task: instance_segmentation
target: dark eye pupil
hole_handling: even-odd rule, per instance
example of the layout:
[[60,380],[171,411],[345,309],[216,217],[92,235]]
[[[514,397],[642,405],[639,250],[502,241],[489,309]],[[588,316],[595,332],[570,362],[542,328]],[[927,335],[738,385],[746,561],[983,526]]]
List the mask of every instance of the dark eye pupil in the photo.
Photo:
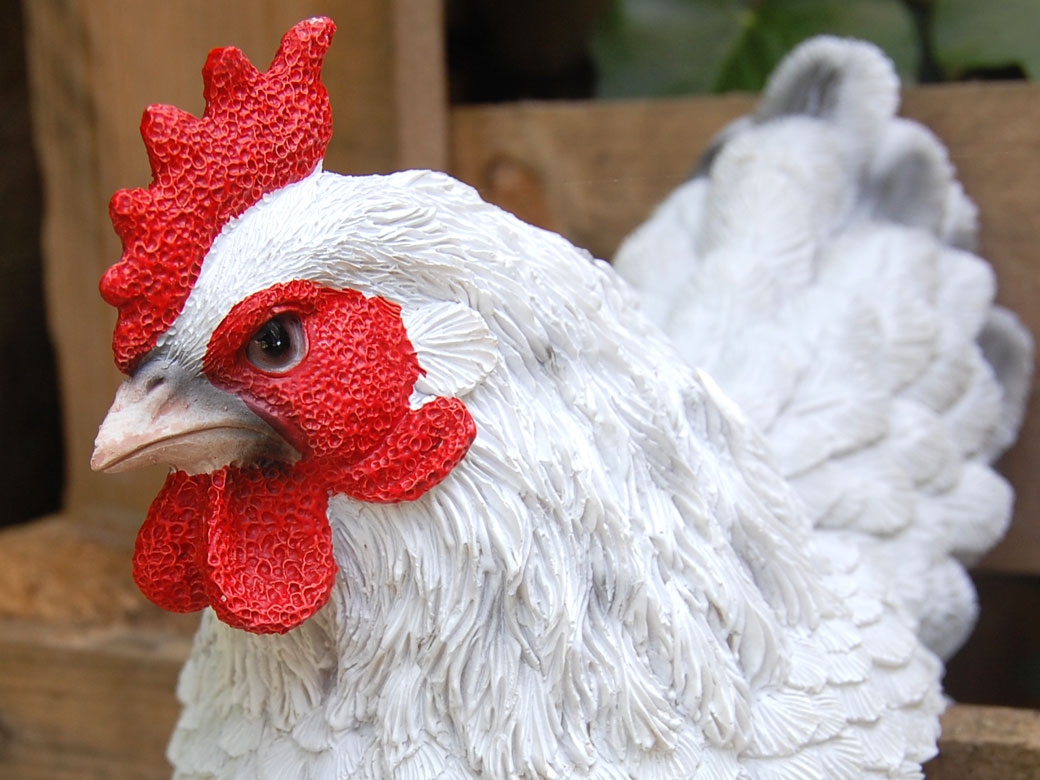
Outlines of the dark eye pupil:
[[292,349],[292,342],[288,330],[280,319],[276,318],[265,324],[253,339],[258,347],[268,358],[279,358]]
[[290,313],[274,316],[258,329],[248,342],[245,352],[246,358],[256,367],[265,372],[282,373],[296,366],[305,357],[307,350],[307,340],[301,321],[297,315]]

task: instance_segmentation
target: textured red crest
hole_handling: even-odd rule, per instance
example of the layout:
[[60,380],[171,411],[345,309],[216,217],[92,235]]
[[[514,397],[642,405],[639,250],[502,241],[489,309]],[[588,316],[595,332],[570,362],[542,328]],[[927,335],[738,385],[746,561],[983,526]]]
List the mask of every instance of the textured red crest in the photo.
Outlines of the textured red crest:
[[236,47],[215,49],[203,68],[205,111],[201,119],[168,105],[150,106],[145,112],[140,129],[148,152],[153,180],[149,188],[117,191],[110,204],[110,217],[123,245],[122,259],[105,273],[100,286],[103,299],[120,310],[113,341],[116,364],[128,374],[178,316],[199,274],[205,255],[224,226],[268,193],[307,177],[323,159],[331,134],[331,108],[319,74],[335,28],[331,20],[320,18],[300,22],[285,35],[275,59],[264,74],[256,70]]

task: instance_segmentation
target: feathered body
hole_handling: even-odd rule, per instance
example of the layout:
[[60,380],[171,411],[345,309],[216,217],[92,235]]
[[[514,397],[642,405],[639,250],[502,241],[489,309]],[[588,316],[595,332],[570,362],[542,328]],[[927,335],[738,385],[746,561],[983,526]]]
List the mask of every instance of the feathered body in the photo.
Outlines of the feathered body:
[[328,510],[340,573],[329,606],[287,636],[257,637],[206,618],[180,688],[186,707],[170,754],[186,776],[220,773],[241,777],[445,776],[737,777],[760,766],[764,778],[792,759],[824,778],[896,770],[929,756],[936,732],[938,662],[915,641],[895,606],[878,600],[853,551],[816,549],[810,525],[790,490],[765,461],[758,438],[712,384],[685,367],[665,340],[634,313],[630,294],[609,270],[560,238],[525,225],[445,176],[423,172],[362,179],[320,173],[260,203],[225,231],[211,251],[184,313],[165,338],[185,361],[200,360],[208,334],[238,300],[284,280],[302,278],[399,302],[430,391],[462,397],[479,431],[468,455],[442,484],[415,502],[381,505],[334,498]]
[[[689,367],[663,333],[642,314],[632,291],[604,262],[481,201],[472,189],[440,173],[409,172],[380,177],[344,177],[319,169],[269,193],[226,224],[209,249],[179,313],[140,359],[99,435],[97,463],[104,468],[126,454],[118,419],[135,392],[154,393],[162,383],[138,381],[156,366],[174,366],[184,380],[218,387],[233,407],[240,396],[291,445],[225,458],[170,444],[134,457],[175,463],[174,480],[203,483],[206,543],[177,559],[199,590],[188,606],[210,602],[178,690],[185,707],[169,750],[178,778],[513,777],[666,778],[919,777],[939,733],[941,661],[916,638],[917,619],[858,548],[814,529],[815,516],[773,463],[769,447],[709,376]],[[355,482],[328,497],[326,513],[336,567],[326,598],[273,628],[248,610],[231,611],[220,588],[230,564],[219,556],[226,486],[247,470],[254,480],[307,472],[317,447],[307,439],[310,423],[280,417],[277,405],[240,386],[213,353],[241,355],[272,340],[231,333],[243,304],[300,285],[337,295],[358,295],[399,317],[420,372],[406,378],[407,420],[432,404],[464,406],[476,435],[417,495],[361,498]],[[265,394],[294,380],[296,365],[266,372]],[[263,510],[241,521],[261,535],[280,518]],[[309,318],[300,313],[311,351],[325,349]],[[319,418],[332,388],[308,396]],[[167,489],[145,528],[160,527]],[[162,569],[168,559],[138,557]],[[277,549],[273,560],[296,560]]]

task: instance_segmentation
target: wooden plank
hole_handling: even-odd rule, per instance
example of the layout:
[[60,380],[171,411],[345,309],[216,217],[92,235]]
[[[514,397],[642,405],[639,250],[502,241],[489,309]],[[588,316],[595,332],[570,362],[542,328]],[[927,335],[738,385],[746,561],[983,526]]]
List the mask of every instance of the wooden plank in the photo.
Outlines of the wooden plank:
[[1040,774],[1040,712],[1007,708],[955,705],[944,714],[939,756],[926,766],[927,780],[1035,780]]
[[105,533],[98,524],[71,517],[56,517],[5,530],[0,545],[0,777],[11,780],[67,780],[93,778],[124,778],[138,780],[170,776],[163,752],[180,708],[174,694],[177,674],[187,655],[199,616],[166,614],[146,601],[132,582],[128,565],[131,552],[119,533]]
[[729,121],[747,112],[755,103],[749,95],[712,98],[576,103],[529,103],[458,107],[452,110],[452,173],[476,187],[486,199],[513,211],[527,221],[557,231],[599,257],[610,257],[622,238],[649,214],[651,209],[686,178],[707,142]]
[[165,759],[165,748],[180,709],[173,692],[183,658],[162,656],[155,652],[113,647],[66,648],[33,642],[21,643],[6,641],[0,643],[0,715],[3,719],[3,734],[0,738],[0,774],[8,780],[70,780],[84,778],[123,778],[130,780],[168,778],[171,771]]
[[[980,207],[980,252],[995,268],[999,283],[998,300],[1016,312],[1036,338],[1040,336],[1040,187],[1040,84],[992,83],[913,90],[906,94],[905,113],[931,127],[947,144],[966,191]],[[982,568],[1013,573],[1040,574],[1040,482],[1035,478],[1040,460],[1040,395],[1034,390],[1018,443],[1004,457],[998,466],[1016,488],[1016,518],[1005,540],[983,561]]]
[[[452,172],[477,187],[484,197],[541,226],[558,231],[599,257],[609,258],[622,238],[649,214],[653,206],[684,179],[711,138],[731,120],[751,110],[755,100],[750,95],[646,101],[554,104],[541,103],[459,107],[452,111]],[[1040,84],[1011,83],[917,88],[906,92],[904,113],[929,125],[946,143],[966,189],[981,208],[981,252],[996,268],[1000,286],[999,300],[1014,310],[1036,334],[1040,333],[1040,259],[1037,248],[1040,244],[1040,190],[1035,183],[1040,180]],[[1040,574],[1040,482],[1032,477],[1040,458],[1040,398],[1034,393],[1019,443],[999,464],[1018,492],[1016,519],[1007,538],[984,562],[986,569]]]
[[425,168],[446,171],[449,161],[448,107],[444,11],[442,3],[429,0],[396,0],[394,18],[394,58],[397,149],[393,167],[400,169]]

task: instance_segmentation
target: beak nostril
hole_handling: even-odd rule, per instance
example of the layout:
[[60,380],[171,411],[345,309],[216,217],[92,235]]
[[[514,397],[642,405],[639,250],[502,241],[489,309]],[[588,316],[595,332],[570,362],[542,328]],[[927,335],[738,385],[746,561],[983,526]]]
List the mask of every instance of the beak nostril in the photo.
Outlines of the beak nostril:
[[147,380],[144,388],[145,394],[149,394],[165,383],[165,378],[161,375],[155,375]]

